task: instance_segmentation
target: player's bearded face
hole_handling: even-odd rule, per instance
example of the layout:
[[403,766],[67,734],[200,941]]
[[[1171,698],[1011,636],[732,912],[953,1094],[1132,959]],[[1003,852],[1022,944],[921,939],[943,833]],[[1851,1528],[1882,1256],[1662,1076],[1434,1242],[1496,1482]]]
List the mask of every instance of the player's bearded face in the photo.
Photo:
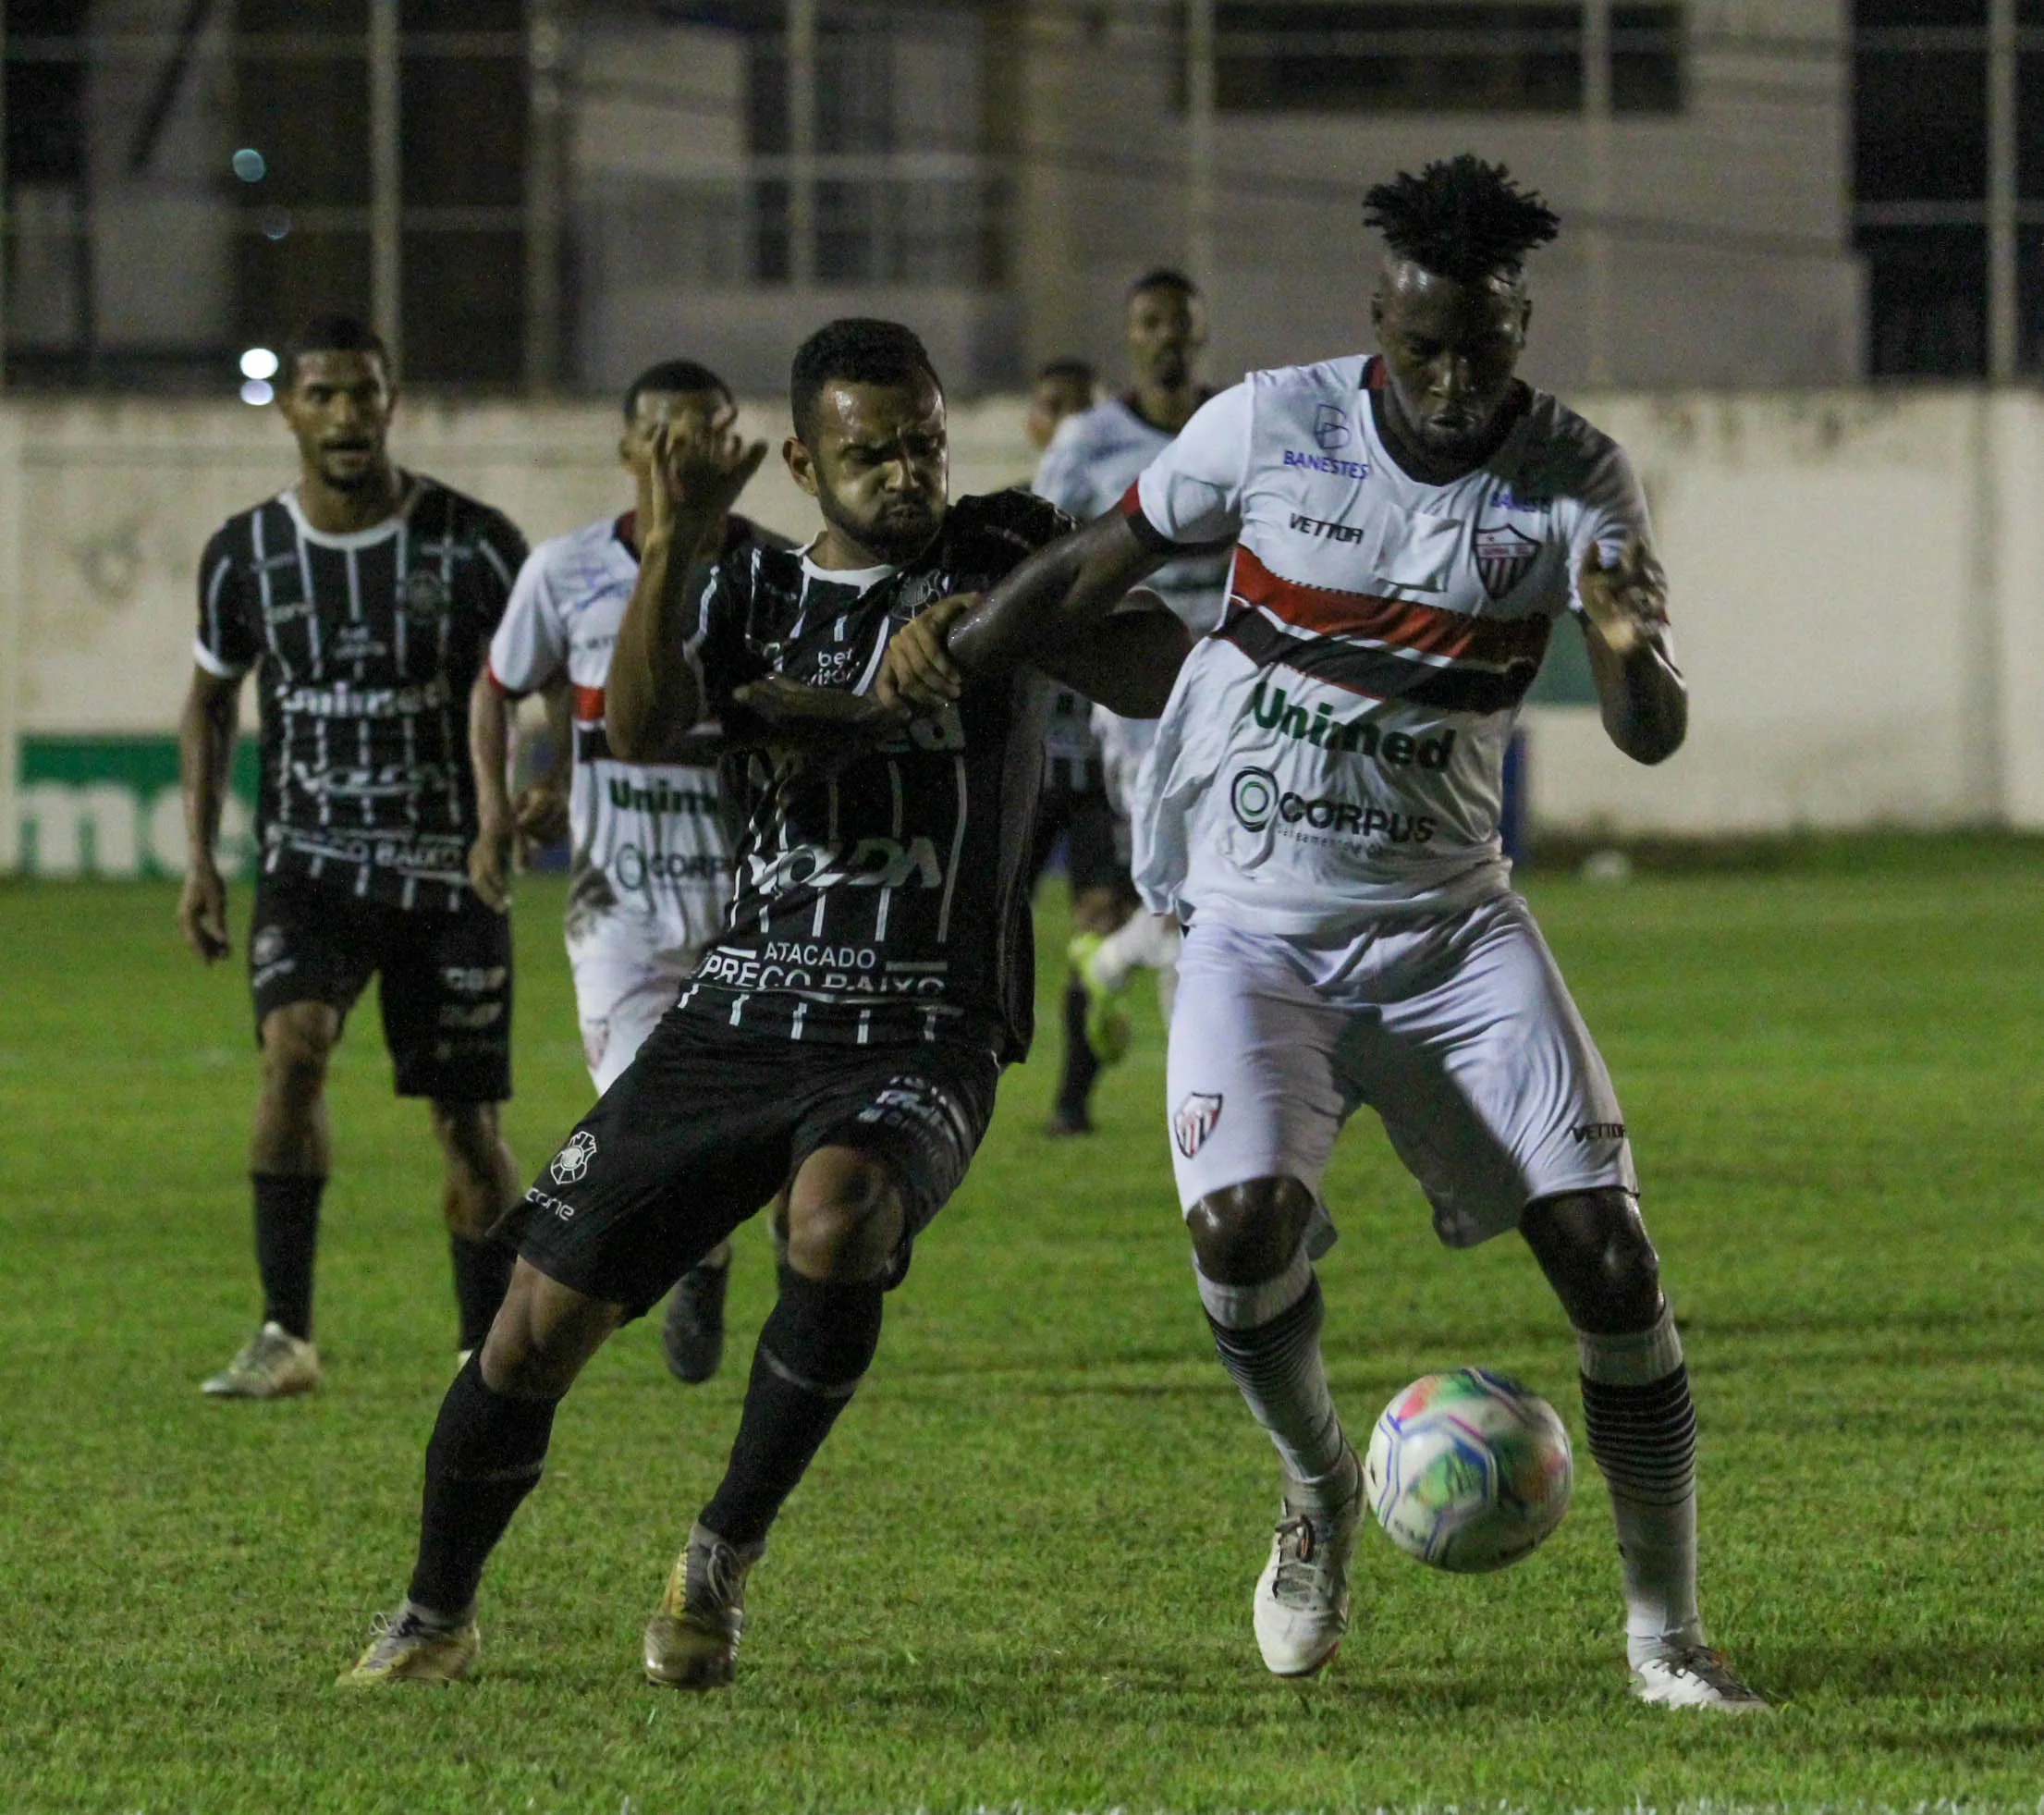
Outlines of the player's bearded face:
[[887,563],[900,564],[923,551],[940,526],[948,503],[948,433],[943,396],[930,380],[920,378],[907,385],[888,386],[836,383],[826,386],[817,403],[811,448],[817,502],[826,521],[844,536]]
[[305,466],[334,490],[349,493],[382,481],[386,465],[386,441],[396,397],[380,357],[371,352],[323,350],[300,354],[290,386],[280,397],[280,408],[297,441]]
[[1524,350],[1529,305],[1522,287],[1499,276],[1479,284],[1462,284],[1407,261],[1393,261],[1373,302],[1373,311],[1398,426],[1431,454],[1480,458],[1489,451],[1489,438],[1512,393],[1517,361]]

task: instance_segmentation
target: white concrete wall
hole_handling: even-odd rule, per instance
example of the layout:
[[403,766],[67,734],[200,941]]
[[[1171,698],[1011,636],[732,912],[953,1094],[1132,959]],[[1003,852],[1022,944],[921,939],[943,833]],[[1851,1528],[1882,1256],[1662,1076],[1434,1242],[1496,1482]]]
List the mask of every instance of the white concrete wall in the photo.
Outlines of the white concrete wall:
[[[1591,710],[1546,706],[1533,712],[1536,816],[1548,828],[1708,836],[1821,827],[1999,823],[2044,828],[2044,398],[2026,393],[1895,391],[1608,398],[1583,406],[1629,447],[1647,485],[1672,586],[1678,645],[1695,696],[1690,743],[1664,767],[1637,769],[1609,747]],[[190,676],[196,563],[219,521],[292,479],[294,453],[274,412],[238,406],[12,402],[0,409],[0,751],[19,735],[168,733]],[[600,406],[425,405],[406,409],[394,442],[401,460],[504,507],[534,540],[626,507],[630,494],[615,461],[616,415]],[[954,412],[953,491],[981,491],[1026,477],[1032,463],[1015,399],[997,399]],[[774,460],[745,498],[747,510],[788,533],[810,533],[814,515]],[[14,764],[0,761],[0,866],[15,851]],[[786,430],[780,405],[748,405],[741,427],[777,440]]]

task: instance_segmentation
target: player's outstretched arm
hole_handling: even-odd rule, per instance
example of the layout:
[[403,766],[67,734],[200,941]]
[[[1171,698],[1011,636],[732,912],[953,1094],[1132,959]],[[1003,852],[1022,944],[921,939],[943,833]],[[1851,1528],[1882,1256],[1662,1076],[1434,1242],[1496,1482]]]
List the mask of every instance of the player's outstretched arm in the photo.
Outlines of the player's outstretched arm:
[[654,432],[653,507],[641,523],[640,575],[618,630],[606,687],[606,732],[612,752],[625,762],[658,762],[704,715],[700,685],[684,650],[692,621],[687,583],[692,563],[725,517],[766,454],[764,440],[747,447],[728,428],[680,429],[665,423]]
[[510,904],[509,865],[514,816],[508,788],[509,701],[486,668],[477,674],[469,703],[469,742],[477,801],[478,832],[468,856],[468,874],[477,896],[489,907],[503,913]]
[[209,964],[229,954],[225,888],[214,853],[222,808],[229,780],[241,677],[219,677],[203,668],[196,667],[178,725],[181,783],[188,842],[187,872],[176,915],[177,926],[194,952]]
[[1027,662],[1046,668],[1107,618],[1130,589],[1181,550],[1140,541],[1126,516],[1113,510],[1042,548],[1017,566],[984,598],[966,600],[938,620],[932,607],[930,631],[943,631],[942,649],[935,658],[923,641],[910,642],[900,632],[891,642],[874,691],[885,705],[903,704],[916,710],[933,709],[958,695],[965,679]]
[[1585,640],[1607,734],[1623,753],[1641,764],[1658,764],[1672,754],[1685,739],[1687,720],[1687,688],[1668,650],[1665,574],[1649,549],[1634,539],[1607,565],[1594,543],[1586,549],[1576,579],[1585,618]]

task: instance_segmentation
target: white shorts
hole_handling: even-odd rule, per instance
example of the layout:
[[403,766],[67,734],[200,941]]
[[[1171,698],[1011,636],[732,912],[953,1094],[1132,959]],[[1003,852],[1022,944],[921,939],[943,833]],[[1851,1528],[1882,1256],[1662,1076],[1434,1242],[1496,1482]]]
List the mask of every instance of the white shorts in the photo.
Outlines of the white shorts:
[[[1463,1247],[1516,1227],[1528,1203],[1561,1193],[1611,1186],[1636,1193],[1636,1174],[1611,1081],[1523,898],[1507,894],[1448,914],[1387,919],[1357,937],[1289,936],[1242,931],[1201,915],[1185,937],[1169,1039],[1168,1096],[1178,1191],[1187,1210],[1209,1193],[1255,1178],[1291,1176],[1318,1195],[1327,1162],[1342,1122],[1365,1102],[1380,1114],[1394,1148],[1431,1201],[1436,1232],[1445,1244]],[[1332,1222],[1318,1222],[1310,1239],[1316,1255],[1333,1240]]]
[[625,919],[606,916],[587,923],[568,938],[568,950],[586,1061],[598,1094],[606,1092],[629,1065],[645,1038],[676,1001],[685,981],[693,972],[702,947],[662,948],[648,931]]

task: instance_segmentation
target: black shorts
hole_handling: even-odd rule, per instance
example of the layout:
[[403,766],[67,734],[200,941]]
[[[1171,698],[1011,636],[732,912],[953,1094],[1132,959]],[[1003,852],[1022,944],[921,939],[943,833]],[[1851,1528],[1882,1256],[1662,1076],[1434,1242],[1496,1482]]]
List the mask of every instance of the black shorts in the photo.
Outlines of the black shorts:
[[511,1096],[512,949],[509,919],[477,901],[458,911],[398,908],[297,876],[263,873],[258,880],[248,949],[258,1040],[269,1012],[303,1000],[328,1003],[345,1018],[374,973],[378,977],[384,1037],[393,1061],[397,1095],[452,1103],[503,1101]]
[[1039,795],[1032,845],[1032,878],[1039,878],[1063,838],[1068,881],[1074,892],[1097,887],[1132,901],[1135,898],[1129,874],[1125,828],[1107,792],[1102,766],[1096,755],[1080,763],[1063,759],[1051,764]]
[[665,1016],[621,1075],[548,1162],[508,1222],[522,1257],[548,1277],[586,1295],[643,1313],[690,1268],[780,1192],[807,1157],[825,1147],[846,1146],[872,1154],[887,1166],[903,1204],[904,1230],[888,1283],[905,1275],[911,1245],[958,1186],[991,1118],[1000,1065],[986,1049],[949,1040],[863,1047],[792,1042],[781,1036],[731,1027],[719,1017],[679,1008]]

